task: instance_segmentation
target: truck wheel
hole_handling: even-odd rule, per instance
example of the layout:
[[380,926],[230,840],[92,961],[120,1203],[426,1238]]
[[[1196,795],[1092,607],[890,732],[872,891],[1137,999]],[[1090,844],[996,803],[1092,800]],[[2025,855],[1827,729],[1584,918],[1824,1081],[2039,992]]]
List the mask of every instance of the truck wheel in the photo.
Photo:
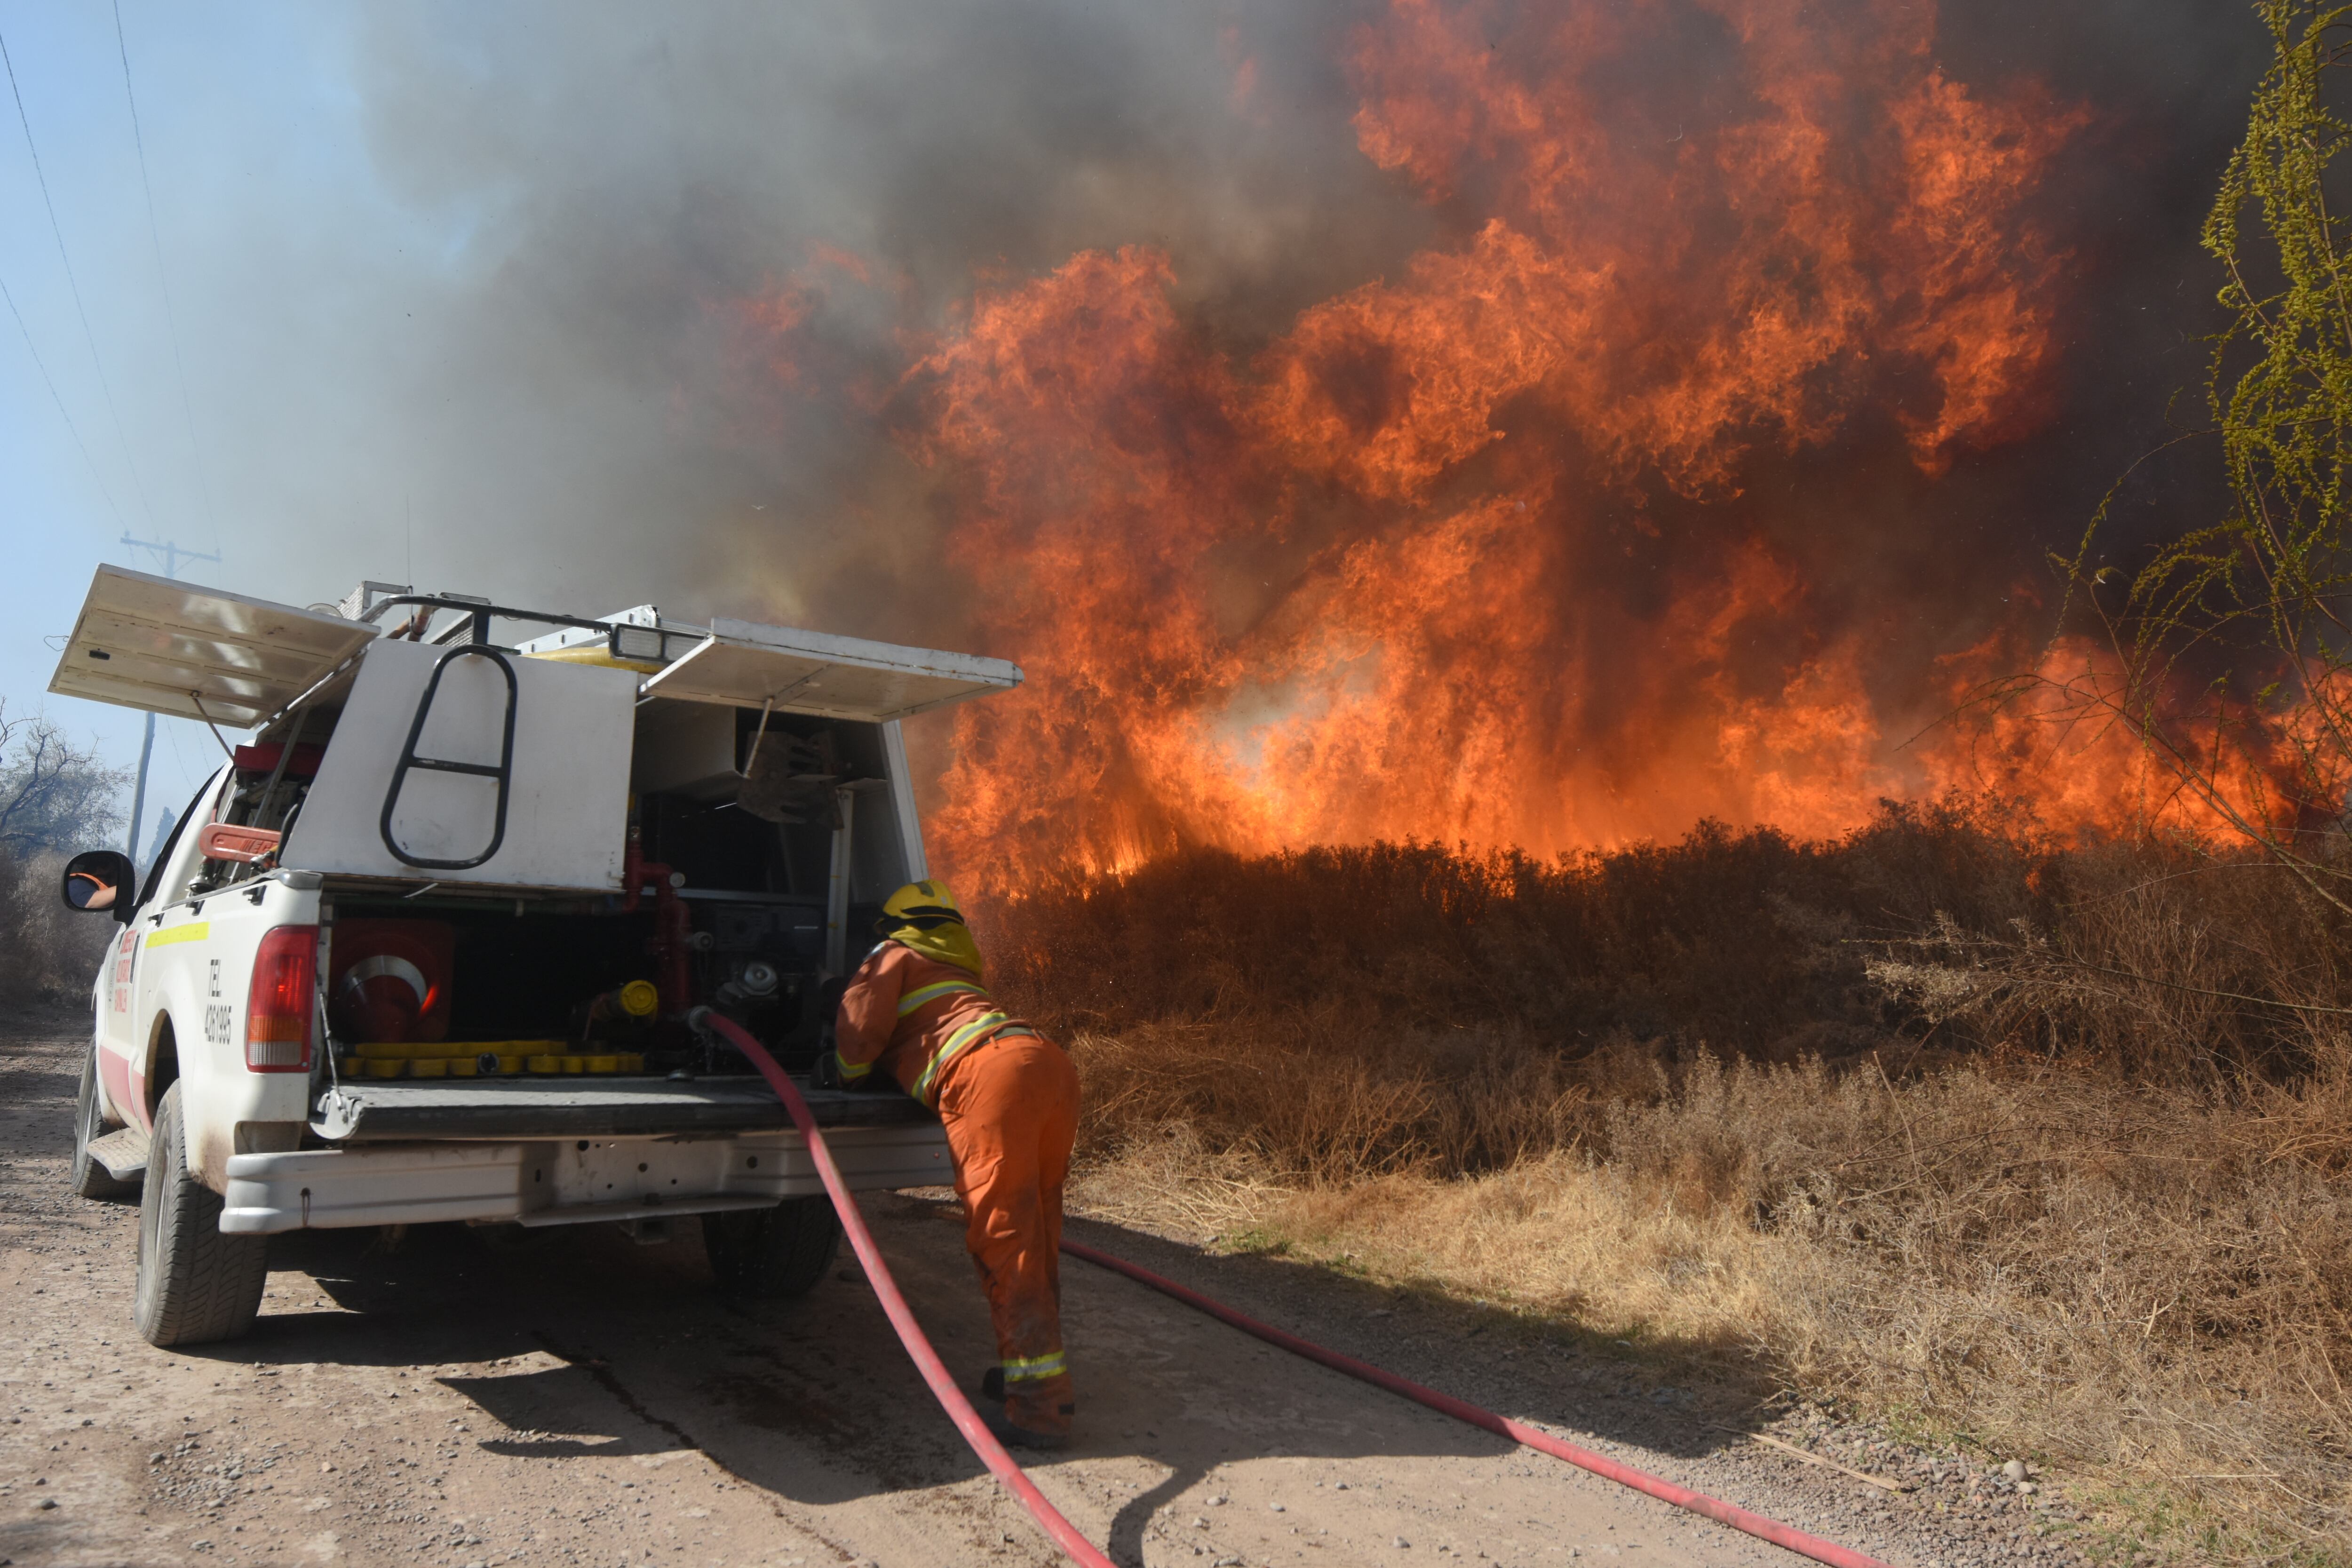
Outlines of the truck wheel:
[[783,1201],[771,1209],[705,1214],[702,1220],[705,1248],[720,1286],[730,1293],[752,1300],[790,1299],[808,1293],[824,1276],[835,1259],[842,1231],[828,1197],[819,1194]]
[[119,1201],[138,1195],[138,1184],[118,1180],[89,1153],[89,1145],[106,1133],[98,1097],[96,1048],[94,1045],[84,1060],[77,1100],[75,1144],[70,1169],[71,1188],[77,1195],[89,1199]]
[[159,1348],[236,1339],[249,1329],[257,1314],[267,1278],[267,1237],[222,1235],[217,1227],[225,1203],[186,1171],[180,1084],[167,1088],[158,1110],[142,1195],[133,1321],[141,1335]]

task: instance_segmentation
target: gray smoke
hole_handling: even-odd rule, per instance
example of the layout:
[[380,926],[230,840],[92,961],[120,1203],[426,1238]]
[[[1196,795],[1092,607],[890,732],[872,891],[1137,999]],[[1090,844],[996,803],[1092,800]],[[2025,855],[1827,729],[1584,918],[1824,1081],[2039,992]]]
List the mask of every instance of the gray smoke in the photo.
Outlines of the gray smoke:
[[[359,362],[315,380],[296,416],[327,431],[312,448],[246,453],[239,483],[268,491],[320,594],[356,574],[400,576],[410,549],[425,583],[598,610],[651,596],[682,611],[770,616],[938,641],[954,637],[955,586],[931,572],[923,483],[849,385],[882,397],[906,366],[902,332],[949,325],[982,270],[1022,278],[1087,247],[1145,242],[1170,250],[1189,303],[1242,339],[1276,331],[1303,305],[1381,272],[1429,236],[1431,218],[1355,152],[1341,62],[1351,7],[1301,6],[1266,23],[1229,4],[1001,3],[385,7],[370,16],[352,60],[375,172],[436,251],[399,259],[388,280],[323,279],[306,310],[365,315],[324,329]],[[811,392],[782,384],[740,314],[745,302],[783,290],[824,246],[872,263],[869,286],[836,270],[800,346],[823,360]]]

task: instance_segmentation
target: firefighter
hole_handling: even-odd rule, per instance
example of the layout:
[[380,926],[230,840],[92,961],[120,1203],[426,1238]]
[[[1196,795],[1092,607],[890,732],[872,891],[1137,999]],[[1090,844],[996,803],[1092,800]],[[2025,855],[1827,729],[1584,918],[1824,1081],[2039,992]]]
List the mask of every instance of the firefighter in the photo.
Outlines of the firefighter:
[[997,1008],[984,984],[982,956],[946,884],[929,879],[906,885],[888,900],[876,929],[883,938],[849,982],[837,1008],[835,1052],[824,1063],[841,1084],[854,1087],[878,1068],[940,1115],[967,1219],[966,1243],[988,1299],[1001,1360],[982,1380],[981,1392],[1002,1409],[982,1408],[993,1431],[1007,1443],[1048,1449],[1066,1446],[1075,1405],[1060,1331],[1058,1271],[1063,1194],[1076,1130],[1079,1085],[1066,1053],[1028,1025]]

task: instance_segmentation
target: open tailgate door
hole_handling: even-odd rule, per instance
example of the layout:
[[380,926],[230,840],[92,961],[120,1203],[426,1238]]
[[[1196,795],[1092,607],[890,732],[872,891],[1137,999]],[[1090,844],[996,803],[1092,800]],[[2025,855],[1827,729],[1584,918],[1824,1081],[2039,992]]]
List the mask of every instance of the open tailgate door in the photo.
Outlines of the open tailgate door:
[[236,728],[251,728],[378,637],[377,627],[320,613],[102,564],[100,568],[47,690],[174,717],[204,719]]

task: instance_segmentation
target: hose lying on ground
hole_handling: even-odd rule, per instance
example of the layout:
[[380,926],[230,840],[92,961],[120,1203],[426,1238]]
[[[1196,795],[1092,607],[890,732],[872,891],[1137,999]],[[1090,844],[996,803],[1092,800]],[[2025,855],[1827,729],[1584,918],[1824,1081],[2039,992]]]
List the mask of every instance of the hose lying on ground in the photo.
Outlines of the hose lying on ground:
[[1062,1251],[1122,1274],[1211,1315],[1261,1340],[1614,1481],[1837,1568],[1888,1568],[1876,1559],[1650,1475],[1543,1432],[1272,1327],[1144,1268],[1080,1243],[1064,1241]]
[[[1150,1271],[1082,1244],[1065,1240],[1061,1250],[1137,1280],[1262,1340],[1601,1476],[1837,1568],[1888,1568],[1880,1561],[1633,1468],[1543,1432],[1273,1328]],[[1046,1500],[985,1425],[932,1347],[896,1284],[803,1096],[755,1037],[715,1012],[707,1023],[744,1053],[772,1086],[802,1134],[867,1279],[918,1369],[968,1444],[1062,1550],[1084,1568],[1113,1568],[1113,1564]]]

